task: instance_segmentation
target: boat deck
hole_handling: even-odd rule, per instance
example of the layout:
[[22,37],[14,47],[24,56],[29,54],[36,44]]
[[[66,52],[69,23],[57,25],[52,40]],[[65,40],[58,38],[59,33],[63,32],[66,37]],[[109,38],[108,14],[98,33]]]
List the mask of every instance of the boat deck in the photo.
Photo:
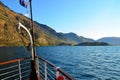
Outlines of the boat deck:
[[[37,66],[34,70],[30,67],[32,66],[31,62],[31,58],[21,58],[13,60],[2,62],[0,62],[0,79],[3,80],[56,80],[59,76],[63,76],[65,79],[66,80],[76,80],[67,74],[62,70],[58,67],[57,67],[48,61],[43,58],[39,56],[39,57],[36,58],[36,62],[37,62],[36,64]],[[38,79],[35,79],[36,76]],[[36,70],[35,72],[33,71]],[[35,74],[36,72],[36,75]]]

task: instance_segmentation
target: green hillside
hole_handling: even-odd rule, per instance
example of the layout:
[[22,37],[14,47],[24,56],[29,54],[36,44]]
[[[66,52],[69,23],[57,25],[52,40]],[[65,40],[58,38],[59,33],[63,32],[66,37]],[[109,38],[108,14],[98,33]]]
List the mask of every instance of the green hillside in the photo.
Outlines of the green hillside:
[[[29,41],[29,38],[27,34],[24,30],[22,30],[22,34],[19,33],[17,29],[18,25],[18,23],[19,21],[26,26],[29,30],[31,29],[29,23],[30,25],[30,19],[20,14],[16,13],[15,12],[11,10],[3,4],[2,3],[1,1],[0,4],[0,29],[1,27],[0,32],[0,46],[15,46],[28,45]],[[35,31],[34,35],[35,33],[35,44],[38,45],[48,46],[49,45],[57,45],[63,43],[69,44],[73,44],[77,43],[66,38],[59,33],[57,33],[57,32],[46,25],[41,24],[37,22],[34,22],[34,26],[35,28],[34,33]]]
[[85,43],[80,43],[75,46],[110,46],[110,44],[102,42],[83,42]]

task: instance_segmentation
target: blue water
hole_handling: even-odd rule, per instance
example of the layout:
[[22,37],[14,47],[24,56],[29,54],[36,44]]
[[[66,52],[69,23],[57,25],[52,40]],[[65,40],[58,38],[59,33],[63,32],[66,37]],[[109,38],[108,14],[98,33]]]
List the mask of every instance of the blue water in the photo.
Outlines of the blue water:
[[[120,46],[58,46],[56,47],[37,47],[37,53],[40,53],[37,55],[39,55],[45,58],[53,63],[58,66],[65,70],[66,72],[70,74],[77,80],[120,80]],[[26,48],[20,47],[0,47],[0,62],[12,59],[16,59],[17,58],[30,56],[31,54],[28,53],[25,49]]]
[[59,46],[57,47],[37,47],[37,53],[40,53],[37,55],[39,55],[45,58],[53,63],[58,66],[65,70],[66,72],[70,74],[77,80],[120,80],[120,46]]

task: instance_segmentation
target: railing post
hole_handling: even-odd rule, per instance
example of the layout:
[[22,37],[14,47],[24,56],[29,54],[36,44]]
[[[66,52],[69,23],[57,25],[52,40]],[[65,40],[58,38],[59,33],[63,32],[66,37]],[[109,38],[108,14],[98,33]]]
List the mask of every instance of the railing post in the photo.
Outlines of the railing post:
[[44,62],[44,66],[45,76],[45,80],[47,80],[47,66],[46,62]]
[[59,68],[58,66],[56,69],[56,80],[60,74],[58,70]]
[[19,75],[20,80],[22,79],[21,72],[21,65],[20,67],[21,63],[20,65],[20,60],[18,60],[18,63]]
[[36,59],[36,70],[37,76],[38,78],[40,74],[39,73],[39,61],[37,57]]

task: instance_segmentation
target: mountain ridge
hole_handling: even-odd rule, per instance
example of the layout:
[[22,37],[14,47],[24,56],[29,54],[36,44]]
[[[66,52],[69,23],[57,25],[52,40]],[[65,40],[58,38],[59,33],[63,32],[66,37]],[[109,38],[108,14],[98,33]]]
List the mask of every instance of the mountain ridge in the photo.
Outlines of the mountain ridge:
[[[23,15],[15,12],[8,7],[6,6],[0,1],[0,27],[1,25],[0,34],[0,46],[17,46],[28,45],[29,43],[29,38],[27,33],[23,30],[21,30],[21,34],[19,31],[18,33],[18,22],[20,22],[27,27],[29,31],[31,29],[30,24],[30,19]],[[49,26],[48,26],[44,24],[42,24],[36,21],[34,21],[34,23],[35,31],[34,29],[35,41],[36,45],[41,46],[49,46],[62,45],[66,44],[65,45],[69,44],[67,45],[75,45],[80,43],[89,42],[95,42],[95,41],[99,42],[103,42],[111,44],[116,44],[120,44],[120,39],[119,37],[115,39],[114,40],[114,42],[114,43],[113,43],[109,41],[113,41],[113,40],[111,40],[112,38],[107,39],[108,41],[105,41],[107,40],[100,38],[102,39],[94,40],[90,38],[87,38],[82,36],[78,36],[78,35],[72,32],[68,33],[57,32]],[[118,42],[116,43],[115,42],[116,40]],[[116,37],[112,37],[114,38]]]
[[84,43],[80,43],[75,46],[112,46],[110,44],[103,42],[82,42]]
[[72,32],[68,33],[64,33],[64,36],[67,37],[72,40],[78,42],[76,43],[89,42],[94,42],[95,40],[88,38],[82,37],[84,36],[79,36],[76,34]]
[[[21,32],[22,34],[19,33],[17,29],[18,25],[18,22],[20,22],[30,30],[31,28],[29,23],[30,21],[30,19],[25,16],[24,16],[21,14],[19,14],[15,12],[6,6],[0,1],[0,24],[1,28],[0,33],[0,46],[16,46],[20,45],[20,46],[24,44],[27,45],[29,44],[29,38],[27,33],[23,30]],[[48,26],[44,24],[39,23],[35,21],[34,20],[34,24],[35,30],[34,28],[35,41],[36,45],[42,45],[46,46],[53,45],[65,44],[69,44],[73,45],[78,43],[77,41],[69,37],[65,37],[67,36],[63,33],[59,33],[55,31],[55,30]]]
[[97,40],[99,42],[103,42],[115,45],[120,45],[120,37],[104,37]]

